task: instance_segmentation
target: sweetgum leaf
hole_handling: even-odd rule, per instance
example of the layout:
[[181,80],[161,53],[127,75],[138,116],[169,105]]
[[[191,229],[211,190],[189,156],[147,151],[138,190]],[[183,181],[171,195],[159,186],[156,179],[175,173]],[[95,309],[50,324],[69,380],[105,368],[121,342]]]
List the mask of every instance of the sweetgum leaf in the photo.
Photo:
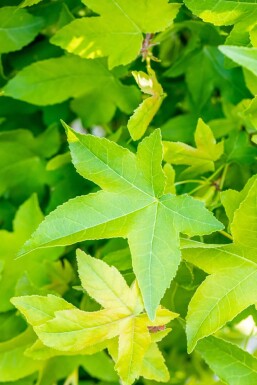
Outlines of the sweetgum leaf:
[[164,160],[173,164],[181,165],[188,165],[192,166],[187,169],[187,173],[191,175],[201,172],[201,173],[214,170],[214,162],[220,158],[223,153],[224,149],[223,142],[217,143],[213,134],[209,126],[204,123],[202,119],[199,119],[198,122],[194,137],[195,139],[196,148],[180,142],[176,142],[164,141]]
[[0,312],[12,309],[12,304],[10,303],[10,299],[15,293],[15,289],[19,280],[26,271],[29,278],[36,286],[42,286],[50,282],[48,275],[47,269],[43,262],[47,259],[52,261],[58,257],[62,251],[61,249],[55,249],[51,254],[50,258],[42,251],[33,253],[28,258],[26,257],[23,261],[15,259],[17,252],[27,237],[31,235],[43,218],[36,195],[32,195],[17,211],[13,224],[14,231],[10,232],[3,230],[0,231],[0,261],[3,265],[3,269],[1,273],[0,284],[1,297],[0,306]]
[[29,345],[35,341],[35,335],[32,329],[28,328],[25,332],[5,342],[0,343],[0,381],[4,383],[8,381],[15,381],[19,379],[27,376],[37,371],[43,367],[44,363],[43,361],[34,360],[25,356],[24,352]]
[[225,55],[234,61],[234,62],[250,71],[251,72],[256,76],[257,76],[257,71],[256,67],[257,59],[257,48],[242,47],[232,46],[219,46],[220,51]]
[[5,95],[37,105],[44,106],[60,103],[72,97],[77,98],[90,95],[103,97],[104,102],[106,98],[106,94],[111,95],[109,101],[124,112],[129,113],[132,111],[138,101],[138,93],[134,86],[128,86],[121,84],[117,76],[108,70],[105,59],[98,59],[93,61],[80,58],[76,56],[62,56],[57,58],[53,58],[36,62],[24,68],[12,79],[7,84],[3,89]]
[[211,336],[199,342],[197,349],[201,355],[213,371],[218,375],[221,380],[230,385],[255,385],[257,380],[257,361],[255,357],[247,352],[232,344],[216,337]]
[[43,0],[24,0],[20,5],[21,8],[25,7],[29,7],[33,5],[37,4]]
[[141,369],[141,374],[144,378],[160,382],[166,382],[168,381],[170,376],[164,360],[163,356],[156,343],[152,343],[149,347],[144,357]]
[[66,126],[73,162],[80,174],[103,187],[102,191],[73,199],[58,208],[48,216],[22,250],[21,254],[30,252],[34,249],[72,244],[87,239],[99,239],[117,237],[128,237],[132,255],[133,268],[137,278],[147,312],[152,320],[163,295],[175,274],[180,261],[179,238],[179,233],[182,232],[191,236],[210,233],[223,227],[221,223],[206,209],[202,203],[186,195],[177,197],[172,194],[163,195],[166,183],[161,164],[162,158],[162,148],[160,131],[156,130],[152,135],[144,139],[140,144],[136,155],[104,138],[78,134]]
[[150,68],[148,68],[148,74],[141,71],[133,71],[132,73],[136,81],[142,92],[150,95],[150,97],[146,98],[134,112],[134,113],[130,118],[128,122],[128,129],[133,140],[137,140],[141,138],[144,134],[149,125],[156,113],[159,109],[161,105],[163,99],[165,95],[161,86],[158,82],[156,78],[155,72]]
[[250,0],[246,1],[242,0],[207,0],[203,1],[193,0],[184,0],[184,2],[189,9],[196,15],[206,22],[210,22],[217,26],[227,25],[228,26],[232,25],[234,26],[226,42],[233,44],[247,45],[254,34],[256,23],[257,5],[255,0]]
[[[155,326],[164,325],[178,315],[160,307],[157,310],[155,320],[151,321],[143,310],[141,296],[136,283],[129,289],[118,270],[110,267],[104,262],[91,257],[78,250],[79,271],[84,286],[91,296],[107,307],[101,310],[93,312],[82,311],[60,298],[53,296],[44,297],[38,296],[15,297],[11,300],[15,305],[25,316],[44,345],[60,352],[79,354],[93,354],[89,351],[95,348],[101,350],[105,348],[104,343],[118,336],[118,351],[114,353],[115,367],[124,384],[131,384],[139,377],[143,360],[149,347],[152,343],[150,332],[148,326]],[[127,304],[124,300],[132,298],[132,304]],[[33,355],[33,349],[30,349],[29,353]],[[40,343],[36,342],[38,350]],[[89,270],[94,274],[88,274]],[[160,339],[166,335],[163,334]]]
[[127,285],[125,280],[115,267],[110,267],[104,262],[100,260],[94,260],[81,251],[77,251],[78,268],[82,285],[88,293],[90,295],[100,304],[104,307],[112,309],[127,308],[128,314],[135,310],[134,309],[137,303],[137,299]]
[[0,54],[15,51],[20,49],[31,42],[34,39],[41,29],[43,25],[43,21],[40,17],[36,17],[28,13],[27,11],[13,6],[14,7],[4,7],[0,8]]
[[251,185],[246,196],[235,211],[231,225],[231,230],[234,241],[234,244],[222,245],[207,245],[199,244],[198,248],[196,242],[193,248],[189,245],[188,249],[183,250],[183,257],[188,261],[194,264],[210,274],[197,290],[189,305],[187,321],[188,350],[192,351],[198,340],[210,335],[219,329],[238,314],[252,304],[256,303],[257,299],[255,287],[257,276],[257,265],[256,256],[257,244],[256,240],[257,224],[257,211],[256,198],[257,180],[256,177],[254,183],[250,180]]
[[[129,2],[122,0],[103,0],[99,1],[93,0],[84,0],[85,5],[101,16],[74,20],[55,34],[51,40],[51,42],[67,50],[68,52],[76,54],[84,58],[94,58],[108,56],[108,62],[110,68],[123,64],[127,64],[134,60],[140,52],[143,40],[143,33],[155,33],[163,30],[171,24],[177,13],[181,4],[170,4],[165,0],[133,0]],[[110,16],[112,21],[110,24]]]

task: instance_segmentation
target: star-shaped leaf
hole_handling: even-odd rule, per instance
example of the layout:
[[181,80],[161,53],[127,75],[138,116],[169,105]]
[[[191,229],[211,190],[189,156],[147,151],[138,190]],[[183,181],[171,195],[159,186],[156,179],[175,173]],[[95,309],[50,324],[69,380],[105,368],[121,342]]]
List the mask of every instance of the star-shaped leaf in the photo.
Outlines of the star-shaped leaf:
[[[148,372],[144,366],[148,363],[147,353],[150,347],[158,355],[156,341],[151,339],[151,328],[158,327],[163,328],[165,324],[173,319],[178,315],[158,306],[155,320],[151,321],[144,311],[142,300],[136,281],[130,288],[122,276],[116,268],[111,267],[101,260],[93,258],[78,249],[77,254],[79,273],[83,287],[92,297],[102,305],[103,309],[93,312],[82,311],[60,298],[53,296],[44,297],[36,296],[17,297],[12,299],[13,304],[24,314],[41,341],[47,346],[60,351],[81,354],[88,349],[96,347],[101,350],[108,346],[109,340],[116,339],[110,343],[118,344],[118,350],[114,354],[116,363],[115,368],[124,384],[131,384],[141,375],[141,370]],[[158,358],[156,371],[160,370],[160,355]],[[165,332],[160,338],[164,338]],[[164,370],[164,377],[167,372]]]
[[174,164],[181,165],[191,165],[187,170],[187,174],[191,174],[190,175],[214,170],[214,161],[218,160],[223,153],[224,149],[223,142],[217,143],[213,134],[211,130],[208,125],[204,123],[202,119],[199,119],[198,122],[194,137],[195,137],[196,148],[193,147],[181,142],[164,142],[164,159],[168,162]]
[[74,53],[84,58],[93,58],[107,56],[110,68],[123,64],[124,65],[134,60],[140,52],[143,40],[143,33],[153,33],[161,31],[168,27],[172,22],[180,8],[180,4],[168,4],[167,0],[134,0],[130,1],[120,0],[84,0],[83,2],[91,9],[101,16],[97,17],[83,18],[75,20],[57,32],[51,40],[51,42],[62,47],[69,52]]
[[192,248],[192,243],[188,244],[187,249],[183,250],[183,257],[188,261],[196,265],[205,271],[210,274],[197,290],[190,303],[187,318],[188,350],[192,351],[198,340],[212,334],[223,326],[243,310],[257,301],[256,287],[257,271],[257,260],[256,256],[257,246],[257,204],[256,200],[257,182],[257,178],[249,180],[250,188],[246,186],[244,194],[241,195],[243,199],[234,212],[231,228],[234,243],[226,245],[205,245],[195,242]]
[[88,135],[79,134],[73,131],[66,125],[73,162],[78,172],[83,176],[99,185],[103,190],[96,193],[78,197],[69,201],[51,213],[25,245],[20,254],[27,253],[35,249],[49,247],[73,244],[87,239],[98,239],[118,237],[128,238],[132,256],[133,266],[143,297],[145,307],[151,319],[155,317],[155,312],[165,291],[176,273],[177,268],[180,262],[179,233],[182,232],[190,236],[210,233],[223,227],[221,223],[206,209],[202,203],[187,195],[179,196],[164,193],[166,186],[166,178],[162,168],[162,147],[160,130],[156,130],[152,135],[146,138],[139,144],[137,155],[109,140]]
[[209,22],[219,26],[227,25],[225,26],[234,26],[227,39],[228,44],[244,45],[248,45],[251,39],[252,43],[256,42],[256,27],[257,5],[255,0],[206,0],[202,1],[194,0],[183,0],[186,5],[194,14],[198,16],[206,22]]

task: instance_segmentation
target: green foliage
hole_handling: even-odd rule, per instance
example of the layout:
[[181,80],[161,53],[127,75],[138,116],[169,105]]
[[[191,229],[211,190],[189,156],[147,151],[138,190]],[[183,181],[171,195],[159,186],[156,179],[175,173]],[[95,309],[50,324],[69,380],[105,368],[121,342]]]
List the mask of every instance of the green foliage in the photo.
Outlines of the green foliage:
[[[69,52],[76,54],[84,58],[94,58],[107,56],[110,69],[121,64],[126,65],[136,58],[140,51],[143,40],[143,33],[152,33],[161,31],[168,27],[172,22],[177,13],[180,6],[179,4],[168,4],[167,0],[135,1],[127,2],[123,0],[114,0],[97,2],[93,0],[85,0],[84,3],[96,13],[102,16],[88,19],[89,18],[83,18],[72,22],[59,31],[52,39],[52,43],[57,44]],[[74,36],[74,29],[76,32]]]
[[[85,312],[78,309],[63,300],[53,296],[43,297],[37,296],[17,297],[12,299],[12,303],[24,314],[39,338],[45,345],[60,351],[66,351],[79,354],[83,351],[94,348],[96,352],[110,346],[110,353],[116,362],[115,367],[124,384],[131,384],[140,374],[144,375],[144,367],[148,361],[147,352],[152,349],[157,352],[156,362],[146,369],[146,377],[159,380],[155,374],[163,360],[161,354],[158,350],[155,340],[151,340],[149,328],[164,325],[178,315],[162,308],[158,308],[156,316],[153,322],[143,312],[143,303],[136,283],[129,289],[123,277],[114,267],[110,267],[104,262],[93,258],[78,250],[77,255],[79,273],[83,288],[98,302],[102,305],[104,309],[94,312]],[[162,378],[167,376],[167,370],[163,364]],[[166,332],[160,339],[167,334]],[[144,359],[145,365],[142,365]]]
[[[80,135],[66,126],[73,162],[78,172],[83,176],[98,184],[104,190],[97,193],[75,198],[58,208],[47,217],[21,251],[21,255],[36,249],[61,245],[67,245],[90,239],[97,239],[117,237],[127,237],[131,251],[134,271],[137,277],[147,311],[151,319],[154,319],[156,308],[175,274],[180,261],[179,242],[179,231],[191,236],[207,234],[224,227],[204,208],[203,204],[186,195],[178,197],[171,194],[164,194],[166,181],[161,165],[162,155],[161,139],[159,129],[143,140],[138,147],[137,156],[108,140],[88,135]],[[201,219],[196,219],[196,212],[200,215]],[[167,244],[167,237],[171,238]]]
[[256,385],[257,282],[257,162],[257,4],[256,0],[11,0],[2,0],[0,7],[0,365],[0,383],[8,385],[131,385],[135,382],[146,385],[162,382],[179,385]]

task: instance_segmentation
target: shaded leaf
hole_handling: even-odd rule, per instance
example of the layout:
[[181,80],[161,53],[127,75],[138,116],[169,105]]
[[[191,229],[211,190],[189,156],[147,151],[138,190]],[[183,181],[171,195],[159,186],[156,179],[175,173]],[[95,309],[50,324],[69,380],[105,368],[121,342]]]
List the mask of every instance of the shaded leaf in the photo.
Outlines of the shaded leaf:
[[20,49],[31,42],[37,35],[41,29],[43,25],[43,19],[34,16],[30,14],[25,10],[21,9],[17,9],[17,7],[2,7],[0,10],[0,54],[15,51]]

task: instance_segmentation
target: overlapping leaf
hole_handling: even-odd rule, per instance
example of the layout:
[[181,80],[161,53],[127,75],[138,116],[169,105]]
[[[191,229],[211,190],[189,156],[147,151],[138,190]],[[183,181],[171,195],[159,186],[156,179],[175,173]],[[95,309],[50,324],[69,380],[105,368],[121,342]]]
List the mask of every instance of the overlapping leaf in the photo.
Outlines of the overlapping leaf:
[[152,320],[161,299],[175,274],[180,261],[179,238],[179,231],[191,236],[210,233],[223,227],[205,208],[203,204],[186,195],[177,197],[172,194],[163,194],[166,187],[166,179],[161,166],[162,156],[162,148],[160,131],[156,130],[152,135],[144,139],[140,144],[136,155],[110,141],[92,136],[78,134],[66,126],[73,162],[78,172],[86,178],[98,184],[103,190],[97,193],[78,197],[67,202],[49,215],[25,246],[21,253],[27,253],[34,249],[71,244],[88,239],[97,239],[117,237],[124,237],[128,238],[133,260],[133,268],[138,280],[140,289],[142,293],[145,307]]
[[173,164],[191,165],[187,170],[187,174],[193,175],[201,172],[201,173],[214,170],[214,162],[219,159],[222,154],[224,149],[223,142],[217,143],[213,134],[209,126],[204,123],[202,119],[199,119],[198,122],[194,137],[195,137],[196,148],[180,142],[164,142],[164,160]]
[[[198,340],[212,334],[223,326],[250,305],[256,303],[257,299],[256,290],[257,268],[256,252],[257,248],[257,205],[256,203],[257,177],[249,181],[250,187],[246,187],[246,196],[242,195],[242,200],[237,208],[234,212],[231,227],[234,243],[226,245],[204,245],[195,243],[194,247],[183,250],[183,257],[188,261],[193,263],[205,271],[210,274],[198,289],[193,297],[188,309],[187,324],[188,348],[191,352]],[[230,218],[232,210],[230,208]]]
[[243,45],[248,45],[250,38],[252,42],[256,42],[256,25],[257,5],[255,0],[250,0],[246,1],[242,0],[207,0],[203,1],[193,0],[184,0],[184,2],[191,11],[205,21],[218,26],[226,25],[227,26],[233,25],[234,27],[227,40],[230,44]]
[[242,47],[232,46],[220,46],[219,48],[221,52],[235,62],[254,74],[256,77],[257,75],[257,71],[256,67],[257,59],[257,48]]
[[[137,89],[133,86],[126,86],[121,83],[116,75],[107,69],[105,60],[101,59],[92,61],[73,56],[64,56],[36,62],[26,67],[22,70],[12,79],[7,84],[3,89],[5,95],[34,104],[42,106],[50,105],[62,102],[72,97],[80,99],[73,101],[73,106],[76,111],[80,102],[84,99],[86,111],[91,107],[86,105],[87,99],[98,97],[99,102],[107,103],[107,109],[111,108],[111,114],[107,116],[107,121],[113,114],[116,107],[127,113],[132,112],[139,100]],[[48,86],[45,86],[46,82]]]
[[[79,273],[83,286],[91,296],[97,300],[105,308],[94,312],[87,312],[80,310],[62,299],[54,296],[42,297],[38,296],[16,297],[11,300],[26,317],[41,341],[48,347],[66,352],[81,354],[88,349],[102,350],[108,345],[108,341],[118,337],[118,348],[115,368],[124,384],[131,384],[140,374],[144,359],[149,348],[157,350],[156,342],[151,340],[150,327],[164,325],[178,315],[159,307],[154,321],[150,321],[143,309],[142,300],[136,283],[129,289],[122,275],[113,267],[108,266],[105,262],[98,260],[87,255],[81,251],[77,251]],[[160,357],[158,357],[156,371],[160,370]],[[167,372],[164,370],[163,377]]]
[[[29,130],[20,129],[20,130],[5,131],[0,133],[0,144],[1,148],[0,159],[0,196],[7,192],[14,198],[18,195],[18,199],[27,198],[32,192],[36,191],[41,192],[43,186],[46,182],[45,165],[44,158],[48,158],[58,151],[60,142],[59,134],[56,127],[51,127],[43,133],[35,138]],[[27,172],[28,168],[31,172]],[[18,188],[18,194],[16,191]]]
[[171,24],[179,9],[180,4],[170,4],[165,0],[133,0],[129,2],[122,0],[104,0],[100,1],[94,0],[83,0],[88,7],[101,16],[97,17],[85,18],[77,19],[58,31],[52,39],[53,43],[58,45],[70,52],[85,58],[92,58],[108,56],[108,62],[110,68],[123,64],[127,64],[136,58],[140,51],[143,40],[143,33],[154,33],[163,30]]

